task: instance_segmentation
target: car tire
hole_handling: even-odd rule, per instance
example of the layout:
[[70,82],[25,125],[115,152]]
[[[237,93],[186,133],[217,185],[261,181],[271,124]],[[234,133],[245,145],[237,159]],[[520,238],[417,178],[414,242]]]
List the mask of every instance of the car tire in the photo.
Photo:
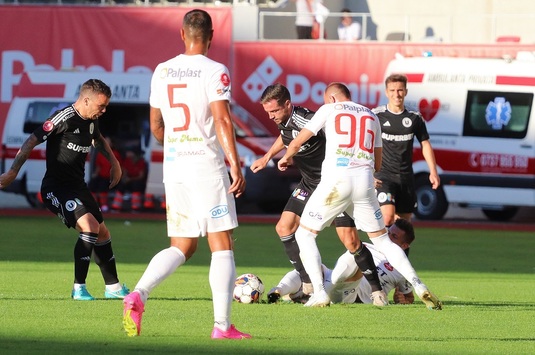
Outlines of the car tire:
[[449,205],[442,187],[440,185],[437,189],[433,189],[429,181],[429,174],[417,176],[415,182],[415,191],[418,205],[414,214],[418,219],[425,220],[435,220],[442,219],[448,209]]

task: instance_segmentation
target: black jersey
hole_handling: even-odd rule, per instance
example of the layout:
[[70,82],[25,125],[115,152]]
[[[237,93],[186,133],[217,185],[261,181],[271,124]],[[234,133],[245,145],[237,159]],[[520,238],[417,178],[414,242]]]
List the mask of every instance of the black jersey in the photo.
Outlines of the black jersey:
[[395,114],[387,110],[386,106],[380,106],[372,110],[378,117],[380,121],[382,133],[382,140],[383,148],[381,172],[396,174],[413,174],[412,165],[413,148],[414,136],[421,142],[429,139],[424,119],[420,113],[415,111],[410,111],[406,109],[400,114]]
[[[312,136],[300,149],[298,153],[293,158],[294,165],[300,172],[302,176],[302,181],[305,187],[311,191],[315,189],[321,178],[321,166],[325,156],[325,149],[326,143],[324,131],[320,130],[316,136]],[[291,116],[285,123],[278,125],[284,145],[287,147],[311,118],[314,116],[314,112],[302,107],[294,106]]]
[[45,121],[42,126],[36,129],[33,133],[41,143],[47,141],[46,158],[46,172],[43,180],[43,184],[50,185],[66,185],[71,188],[85,185],[85,164],[87,156],[91,149],[93,137],[100,135],[98,124],[98,120],[83,119],[72,105],[55,112],[52,116]]

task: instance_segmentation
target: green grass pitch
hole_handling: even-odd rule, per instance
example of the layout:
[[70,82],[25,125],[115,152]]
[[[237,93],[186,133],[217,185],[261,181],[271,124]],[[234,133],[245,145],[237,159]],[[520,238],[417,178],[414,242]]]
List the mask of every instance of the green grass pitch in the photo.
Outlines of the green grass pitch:
[[[212,324],[212,307],[208,276],[209,253],[206,240],[202,240],[195,256],[157,288],[147,303],[140,337],[128,338],[122,330],[122,301],[103,299],[104,285],[97,266],[92,262],[87,283],[89,290],[98,300],[90,302],[77,302],[70,299],[73,275],[72,253],[77,232],[65,228],[53,217],[0,217],[0,354],[315,354],[535,354],[535,235],[531,232],[515,232],[428,228],[416,228],[417,237],[411,249],[411,260],[420,277],[444,303],[444,311],[428,311],[418,299],[414,305],[379,308],[363,304],[337,305],[320,309],[309,309],[296,304],[233,304],[232,319],[239,329],[251,333],[254,339],[238,341],[215,341],[210,339]],[[132,289],[154,254],[168,245],[164,222],[137,220],[133,215],[130,223],[117,219],[108,219],[107,224],[111,230],[120,279]],[[291,268],[272,224],[242,224],[234,233],[237,274],[249,272],[260,276],[268,291]],[[332,227],[319,234],[318,242],[325,263],[330,267],[344,250]]]

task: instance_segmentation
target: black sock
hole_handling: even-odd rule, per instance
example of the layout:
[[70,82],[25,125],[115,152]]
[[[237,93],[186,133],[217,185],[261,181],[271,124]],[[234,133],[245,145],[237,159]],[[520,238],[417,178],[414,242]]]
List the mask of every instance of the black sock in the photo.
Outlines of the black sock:
[[80,232],[79,237],[76,244],[74,248],[74,269],[75,277],[74,282],[78,284],[85,284],[89,268],[92,253],[98,234],[94,233],[84,232]]
[[286,253],[290,261],[295,269],[299,273],[302,283],[311,283],[310,278],[304,267],[300,258],[300,250],[295,238],[295,234],[291,234],[291,235],[281,238]]
[[115,256],[114,256],[111,244],[111,239],[110,239],[102,244],[95,244],[94,251],[94,256],[96,264],[99,266],[106,285],[114,284],[119,282],[117,274]]
[[376,267],[374,263],[372,254],[366,246],[362,242],[358,250],[353,254],[356,262],[359,268],[371,286],[372,292],[382,290]]

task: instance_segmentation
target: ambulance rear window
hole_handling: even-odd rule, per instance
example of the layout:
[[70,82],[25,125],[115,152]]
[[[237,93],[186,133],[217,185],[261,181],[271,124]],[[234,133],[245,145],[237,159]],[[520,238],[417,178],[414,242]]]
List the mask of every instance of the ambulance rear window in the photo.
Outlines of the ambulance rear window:
[[465,114],[463,136],[490,137],[513,138],[521,139],[526,136],[534,95],[531,93],[507,92],[468,91],[467,101]]
[[71,103],[65,102],[58,102],[40,101],[29,103],[25,117],[24,126],[24,133],[31,133],[56,111],[69,105]]

